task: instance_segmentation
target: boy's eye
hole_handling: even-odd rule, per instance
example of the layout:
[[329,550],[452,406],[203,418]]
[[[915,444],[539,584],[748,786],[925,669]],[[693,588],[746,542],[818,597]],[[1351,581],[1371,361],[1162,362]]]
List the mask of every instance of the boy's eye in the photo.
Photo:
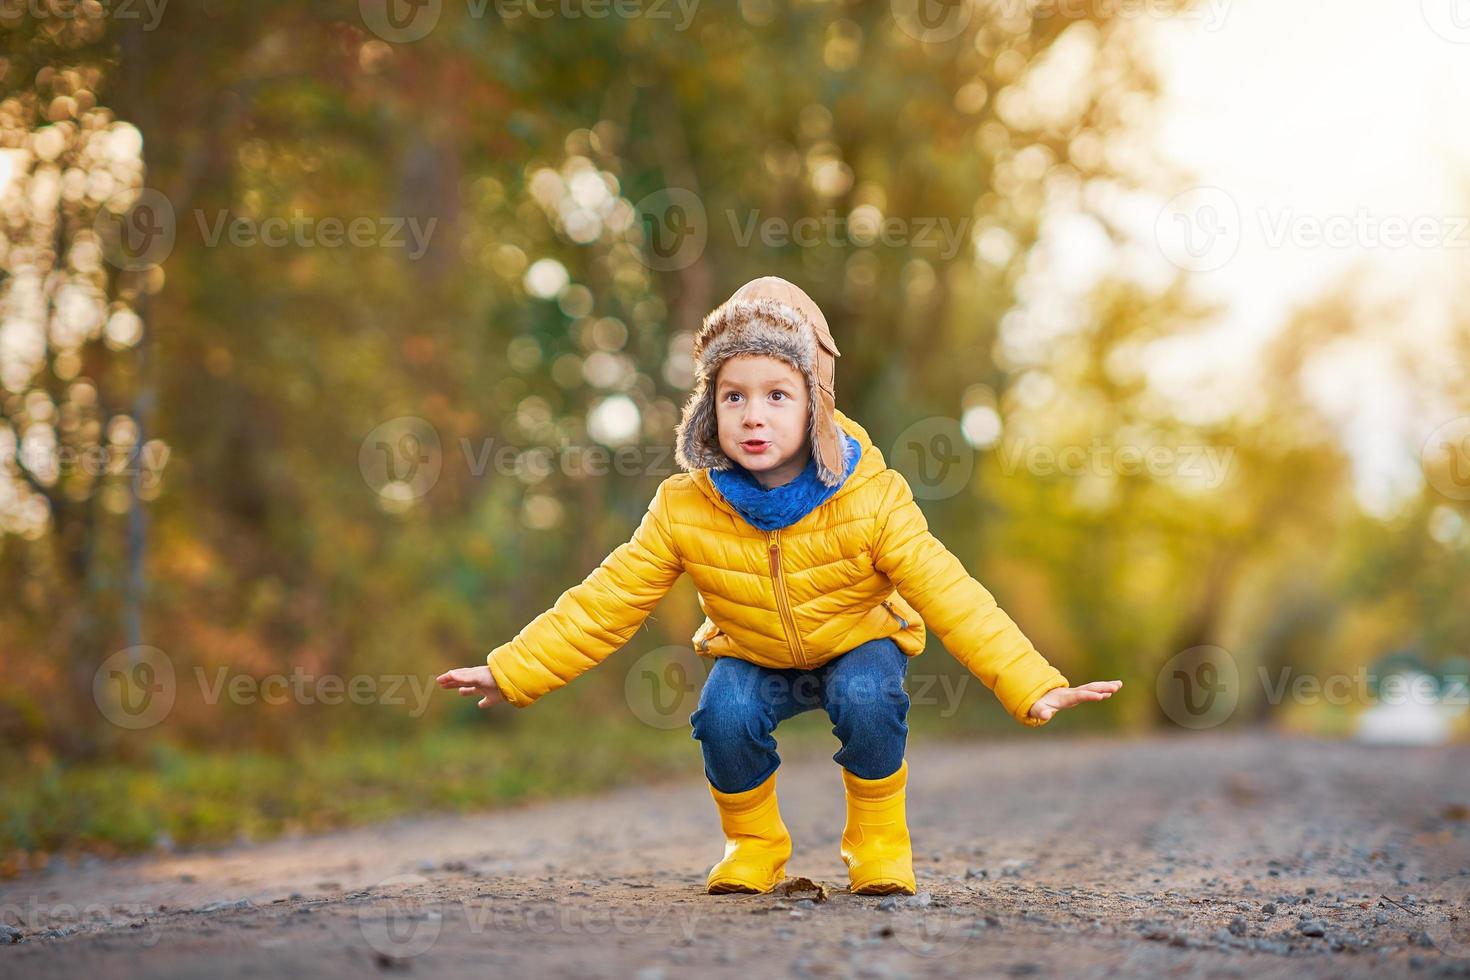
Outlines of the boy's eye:
[[[732,391],[728,391],[722,396],[722,400],[728,402],[736,400],[743,396],[738,392]],[[771,392],[770,397],[777,398],[784,400],[789,400],[790,396],[787,392],[778,389]]]

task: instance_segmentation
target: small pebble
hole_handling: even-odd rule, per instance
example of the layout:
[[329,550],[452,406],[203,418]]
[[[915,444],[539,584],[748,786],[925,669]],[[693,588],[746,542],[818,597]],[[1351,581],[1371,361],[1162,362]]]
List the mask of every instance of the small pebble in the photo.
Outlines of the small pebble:
[[1303,919],[1298,924],[1298,931],[1306,936],[1313,937],[1323,937],[1326,933],[1325,923],[1320,920],[1312,919]]
[[199,912],[211,912],[229,910],[244,910],[252,907],[252,903],[247,899],[242,899],[232,902],[221,900],[210,903],[198,909]]

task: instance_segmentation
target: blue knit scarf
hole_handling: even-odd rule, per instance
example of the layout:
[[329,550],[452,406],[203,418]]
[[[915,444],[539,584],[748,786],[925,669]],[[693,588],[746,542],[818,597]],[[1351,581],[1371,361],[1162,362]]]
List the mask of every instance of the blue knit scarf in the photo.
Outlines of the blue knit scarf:
[[[730,470],[709,470],[710,479],[723,497],[753,526],[764,531],[775,530],[795,523],[833,495],[843,485],[826,486],[817,477],[815,456],[811,456],[799,477],[772,489],[765,489],[748,469],[735,462]],[[844,465],[843,483],[854,473],[862,448],[856,439],[844,431]]]

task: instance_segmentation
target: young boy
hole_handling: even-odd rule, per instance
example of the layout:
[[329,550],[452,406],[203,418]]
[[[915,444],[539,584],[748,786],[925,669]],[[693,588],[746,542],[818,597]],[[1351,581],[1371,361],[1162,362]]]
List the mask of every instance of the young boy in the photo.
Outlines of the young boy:
[[782,880],[792,845],[775,797],[776,747],[772,733],[782,719],[823,707],[835,725],[848,807],[840,848],[855,894],[916,893],[905,801],[908,698],[902,687],[908,661],[925,649],[926,622],[1022,725],[1041,726],[1061,709],[1110,697],[1122,681],[1093,682],[1076,688],[1039,654],[991,595],[931,533],[903,475],[887,466],[863,428],[835,409],[835,345],[821,310],[801,289],[777,277],[749,282],[705,319],[693,345],[697,382],[676,432],[676,460],[687,471],[664,480],[632,538],[511,640],[488,654],[486,666],[448,670],[437,681],[486,707],[503,700],[522,708],[595,666],[628,641],[683,571],[693,578],[707,619],[692,638],[697,652],[714,660],[691,722],[726,838],[725,854],[707,876],[708,893],[766,893]]

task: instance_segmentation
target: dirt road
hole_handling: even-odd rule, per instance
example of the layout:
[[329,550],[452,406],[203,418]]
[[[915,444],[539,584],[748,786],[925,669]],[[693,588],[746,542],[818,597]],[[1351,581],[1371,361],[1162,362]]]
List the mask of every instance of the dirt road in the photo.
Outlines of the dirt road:
[[517,975],[666,977],[689,970],[720,975],[868,976],[1447,976],[1470,977],[1470,923],[1450,918],[1470,892],[1470,749],[1372,748],[1259,734],[1208,734],[1141,740],[1039,737],[983,743],[911,745],[910,817],[921,895],[883,899],[849,894],[838,849],[843,813],[840,774],[828,755],[786,756],[777,784],[796,849],[787,871],[825,886],[828,895],[706,896],[703,875],[723,850],[716,815],[703,781],[691,780],[468,817],[418,819],[383,827],[224,850],[69,867],[0,886],[0,975],[34,977],[360,975],[381,970],[427,976],[509,972]]

